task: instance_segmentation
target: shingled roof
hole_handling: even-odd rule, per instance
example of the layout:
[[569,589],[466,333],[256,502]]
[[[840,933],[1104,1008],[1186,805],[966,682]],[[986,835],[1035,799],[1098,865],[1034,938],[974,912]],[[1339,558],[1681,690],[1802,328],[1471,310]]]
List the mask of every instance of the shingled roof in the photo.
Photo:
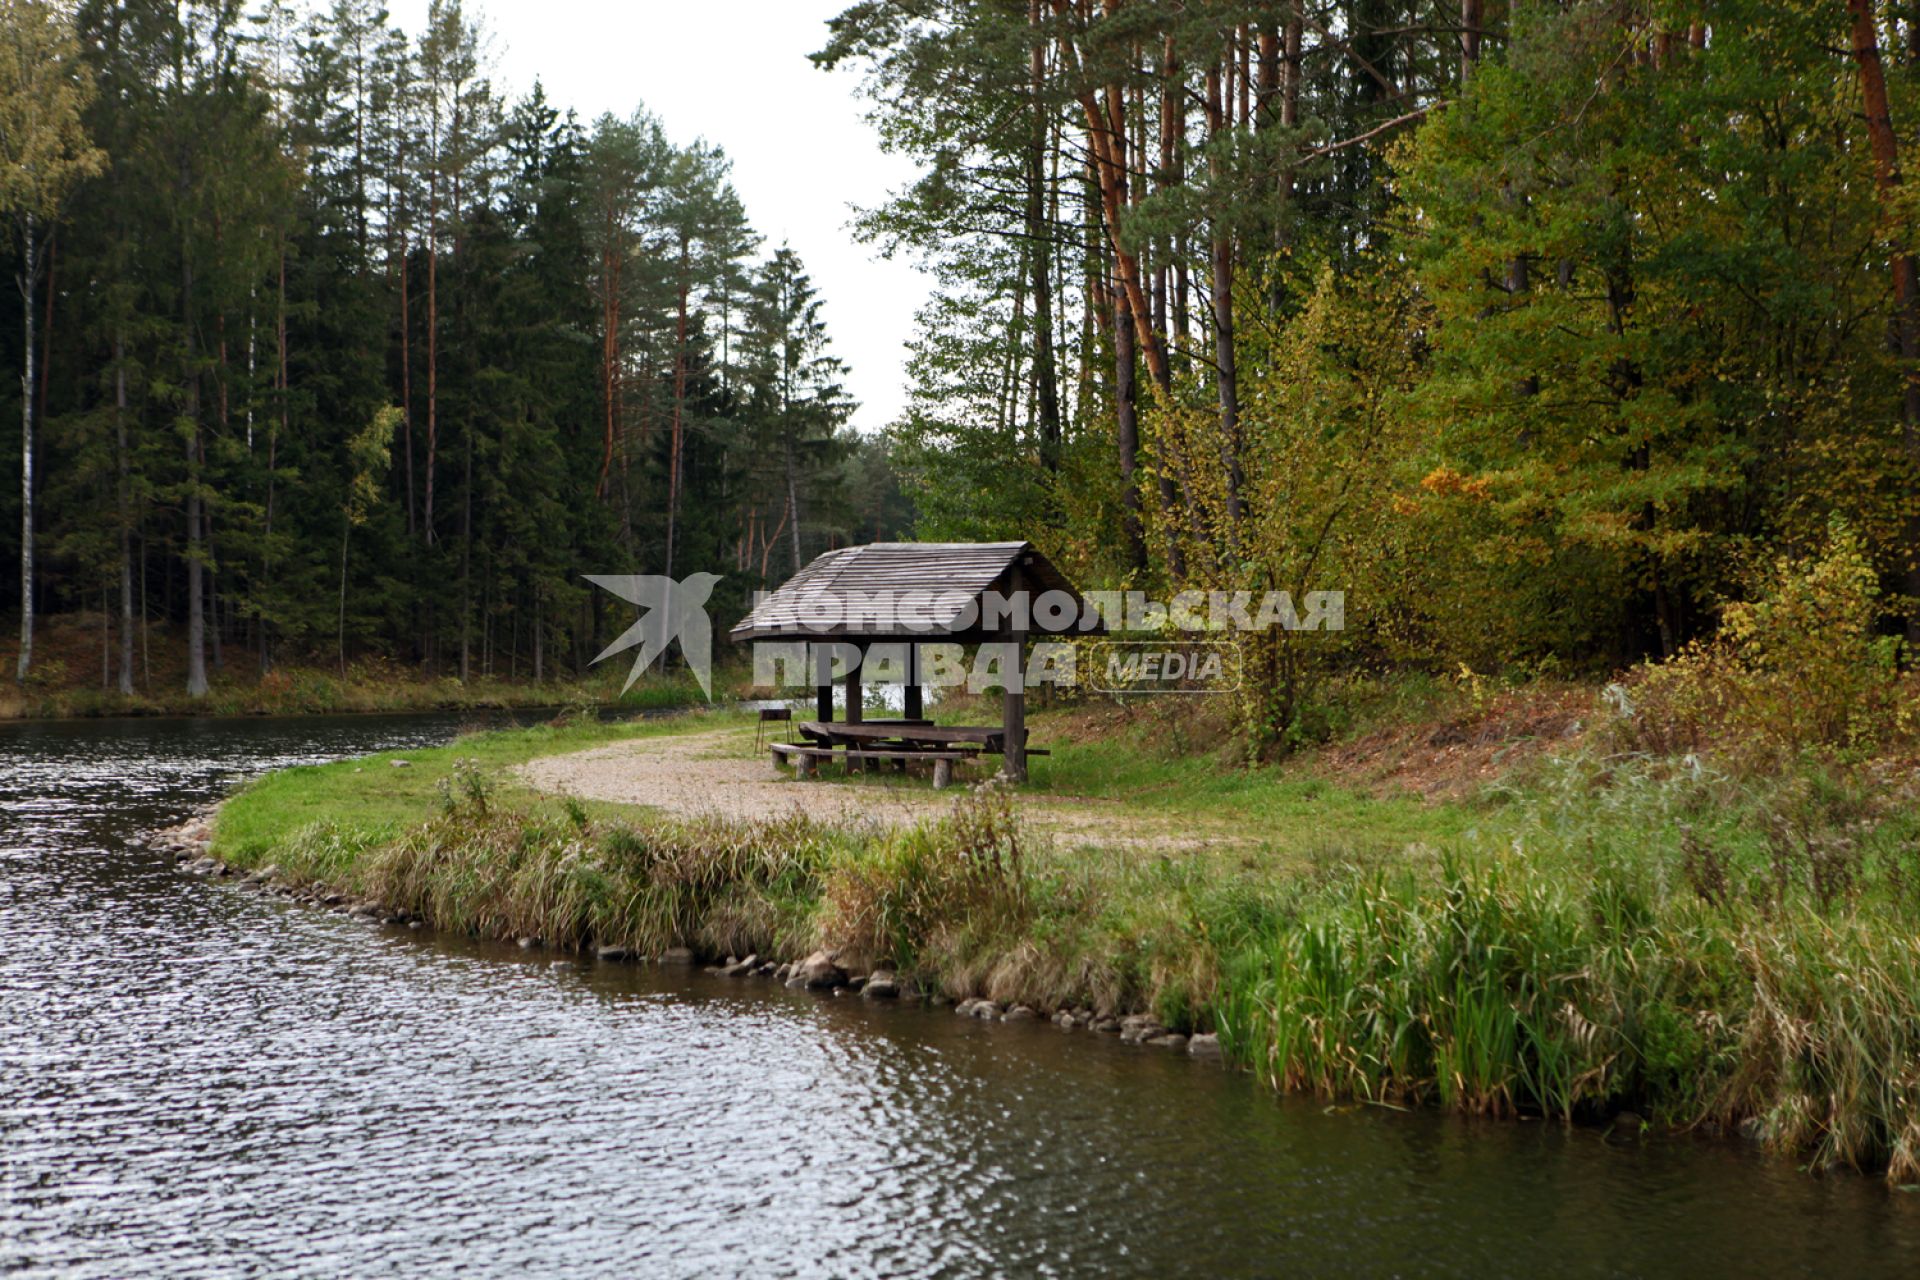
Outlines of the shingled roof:
[[[876,543],[830,551],[816,558],[780,588],[763,598],[729,633],[734,642],[776,638],[939,639],[982,640],[1006,636],[1006,630],[982,629],[980,599],[988,592],[1010,593],[1016,582],[1035,598],[1050,590],[1071,594],[1085,617],[1085,601],[1069,581],[1029,542],[987,543]],[[922,625],[904,627],[894,610],[913,592],[907,606]],[[1059,634],[1038,616],[1031,619],[1029,634]],[[1085,630],[1071,622],[1066,629],[1076,634],[1099,634],[1101,627]],[[874,606],[880,600],[891,602],[884,609]]]

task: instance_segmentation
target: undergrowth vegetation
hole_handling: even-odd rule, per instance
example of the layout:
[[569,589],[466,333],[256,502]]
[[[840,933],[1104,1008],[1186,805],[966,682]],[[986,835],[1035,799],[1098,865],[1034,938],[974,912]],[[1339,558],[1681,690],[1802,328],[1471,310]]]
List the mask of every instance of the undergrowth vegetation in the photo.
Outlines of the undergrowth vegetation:
[[1836,521],[1818,550],[1804,556],[1780,555],[1758,575],[1751,599],[1726,605],[1716,634],[1688,646],[1669,662],[1643,665],[1615,694],[1622,714],[1619,737],[1630,747],[1670,755],[1707,751],[1747,769],[1770,769],[1806,751],[1859,757],[1912,742],[1920,726],[1914,683],[1899,671],[1901,641],[1875,631],[1882,604],[1878,575],[1858,534]]

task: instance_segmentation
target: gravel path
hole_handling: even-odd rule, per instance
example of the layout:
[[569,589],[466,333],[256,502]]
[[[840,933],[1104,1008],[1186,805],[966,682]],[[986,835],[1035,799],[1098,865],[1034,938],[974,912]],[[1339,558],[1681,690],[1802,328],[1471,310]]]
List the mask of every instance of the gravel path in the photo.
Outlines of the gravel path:
[[886,786],[891,780],[856,787],[796,781],[775,774],[766,755],[745,756],[739,731],[723,730],[644,738],[531,761],[519,768],[520,776],[536,789],[569,793],[587,799],[645,805],[684,815],[717,815],[732,819],[755,819],[797,812],[825,821],[905,824],[949,812],[956,793],[934,793],[923,778]]
[[[534,760],[517,768],[518,776],[536,789],[597,800],[650,806],[682,816],[710,815],[750,820],[798,812],[822,821],[850,824],[904,825],[949,813],[960,791],[933,792],[925,776],[874,775],[855,784],[797,780],[774,772],[766,753],[753,751],[750,739],[735,729],[644,738]],[[1070,844],[1093,844],[1167,850],[1199,846],[1205,839],[1123,811],[1113,802],[1079,798],[1025,796],[1019,802],[1028,819]]]

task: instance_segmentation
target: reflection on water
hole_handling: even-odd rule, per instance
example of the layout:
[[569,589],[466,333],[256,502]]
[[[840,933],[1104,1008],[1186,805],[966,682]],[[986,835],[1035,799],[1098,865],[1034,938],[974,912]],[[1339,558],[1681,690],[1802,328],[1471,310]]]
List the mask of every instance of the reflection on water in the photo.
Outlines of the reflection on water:
[[1909,1273],[1920,1255],[1920,1206],[1863,1178],[1811,1178],[1727,1144],[1611,1141],[1601,1133],[1275,1100],[1242,1077],[1045,1024],[991,1025],[946,1014],[785,992],[765,983],[577,962],[364,924],[173,873],[166,858],[126,843],[251,773],[280,764],[445,739],[451,718],[0,726],[0,1152],[0,1263],[28,1274],[510,1274],[806,1275],[1144,1272],[1534,1275]]

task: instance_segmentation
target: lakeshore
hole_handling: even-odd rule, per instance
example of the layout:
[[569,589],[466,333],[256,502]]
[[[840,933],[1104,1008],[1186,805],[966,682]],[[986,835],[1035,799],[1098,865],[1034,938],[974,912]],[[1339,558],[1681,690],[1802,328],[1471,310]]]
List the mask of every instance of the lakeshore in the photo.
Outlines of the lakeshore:
[[273,774],[226,804],[209,832],[216,859],[304,898],[377,918],[609,957],[667,957],[830,987],[860,980],[958,1003],[977,1016],[1045,1019],[1188,1047],[1199,1042],[1281,1090],[1483,1114],[1738,1134],[1810,1164],[1913,1177],[1914,1114],[1894,1077],[1913,1052],[1916,952],[1882,872],[1906,836],[1898,814],[1853,820],[1855,882],[1841,898],[1820,894],[1817,852],[1797,867],[1765,835],[1779,795],[1674,762],[1608,760],[1512,705],[1486,708],[1453,727],[1461,741],[1519,762],[1490,786],[1437,799],[1352,785],[1365,772],[1404,773],[1413,752],[1374,740],[1365,765],[1336,754],[1283,769],[1229,771],[1145,745],[1162,733],[1151,721],[1116,727],[1038,763],[1028,792],[986,786],[949,802],[915,780],[775,781],[744,721],[706,716],[629,726],[572,724],[473,736],[449,747]]

